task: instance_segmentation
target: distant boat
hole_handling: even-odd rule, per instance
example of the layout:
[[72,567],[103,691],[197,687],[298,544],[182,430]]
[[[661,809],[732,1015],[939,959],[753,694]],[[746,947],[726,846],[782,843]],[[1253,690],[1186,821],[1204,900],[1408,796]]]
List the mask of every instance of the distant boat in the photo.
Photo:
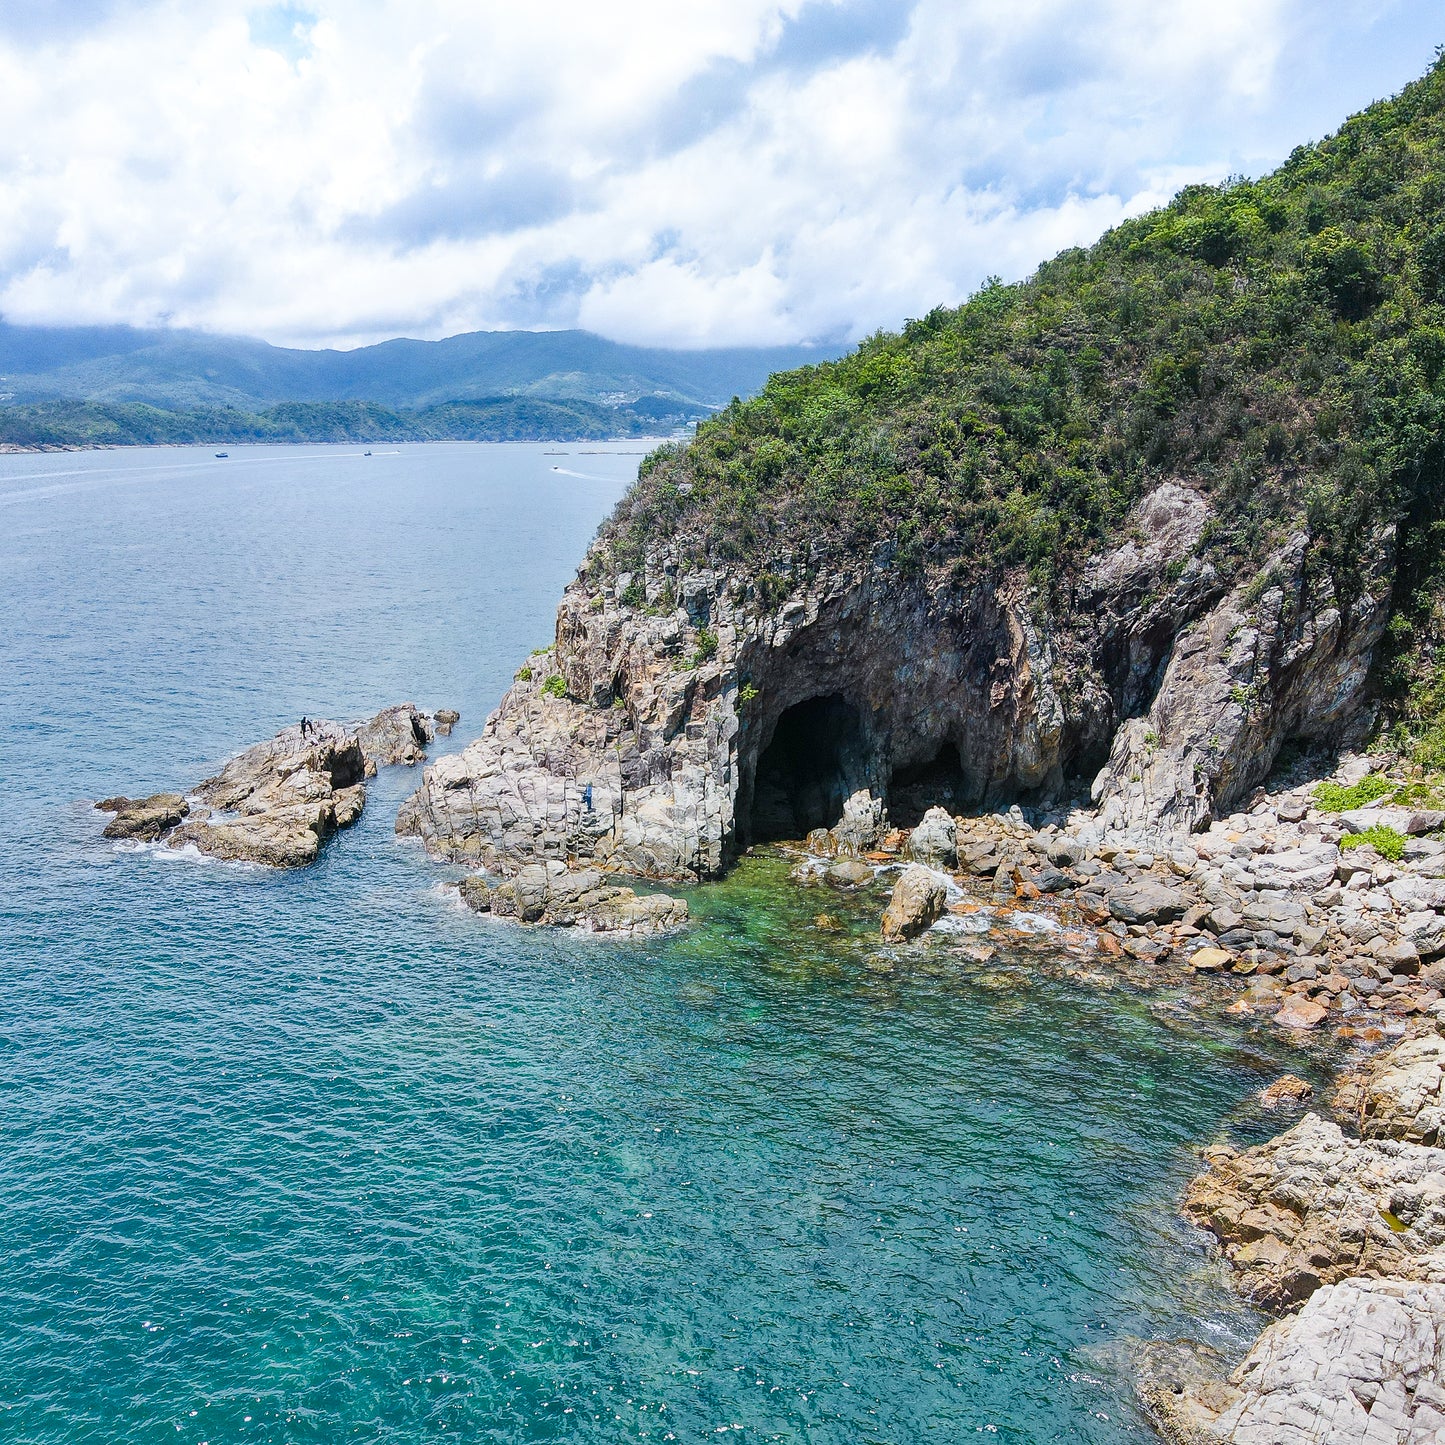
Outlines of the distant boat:
[[228,453],[224,452],[219,452],[214,455],[218,458],[223,459],[228,458]]
[[368,457],[372,456],[372,452],[368,450],[364,454],[364,456]]

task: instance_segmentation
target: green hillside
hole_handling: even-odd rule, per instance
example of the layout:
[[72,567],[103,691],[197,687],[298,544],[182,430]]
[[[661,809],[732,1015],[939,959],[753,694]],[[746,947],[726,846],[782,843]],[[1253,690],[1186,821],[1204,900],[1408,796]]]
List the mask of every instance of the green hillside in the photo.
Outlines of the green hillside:
[[1438,645],[1445,606],[1445,125],[1445,60],[1416,83],[1348,121],[1333,137],[1299,149],[1269,177],[1187,188],[1166,208],[1118,227],[1090,248],[1065,251],[1020,285],[991,284],[959,309],[938,309],[895,334],[876,334],[845,359],[774,377],[755,399],[731,406],[700,426],[695,441],[656,452],[603,534],[612,571],[634,570],[657,536],[756,577],[808,543],[817,562],[895,540],[895,567],[970,582],[1022,566],[1043,589],[1064,589],[1085,553],[1116,530],[1145,488],[1168,476],[1186,478],[1209,496],[1213,515],[1203,547],[1225,574],[1262,558],[1289,527],[1308,521],[1313,565],[1330,570],[1347,599],[1362,537],[1388,519],[1402,525],[1396,614],[1379,681],[1392,710],[1420,731],[1432,725],[1445,701]]
[[406,442],[449,440],[486,441],[570,441],[663,435],[706,414],[703,408],[668,398],[644,397],[627,406],[605,406],[577,399],[552,401],[528,397],[496,397],[473,401],[455,401],[418,411],[396,411],[371,402],[288,402],[254,413],[219,406],[174,410],[143,404],[62,401],[0,406],[0,445],[29,448],[188,444]]

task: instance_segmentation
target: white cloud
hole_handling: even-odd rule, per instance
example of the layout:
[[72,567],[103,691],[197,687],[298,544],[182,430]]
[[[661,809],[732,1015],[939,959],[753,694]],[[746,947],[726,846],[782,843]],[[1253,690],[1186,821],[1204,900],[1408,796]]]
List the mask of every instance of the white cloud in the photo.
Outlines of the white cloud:
[[[105,0],[36,12],[22,28],[0,17],[0,309],[10,321],[169,321],[309,345],[500,326],[581,324],[621,338],[696,346],[859,335],[966,295],[990,272],[1011,276],[1163,198],[1180,182],[1261,167],[1428,62],[1430,23],[1403,0],[1210,0],[1012,0],[631,0],[625,7],[570,0],[286,0]],[[1383,60],[1360,64],[1372,43]]]

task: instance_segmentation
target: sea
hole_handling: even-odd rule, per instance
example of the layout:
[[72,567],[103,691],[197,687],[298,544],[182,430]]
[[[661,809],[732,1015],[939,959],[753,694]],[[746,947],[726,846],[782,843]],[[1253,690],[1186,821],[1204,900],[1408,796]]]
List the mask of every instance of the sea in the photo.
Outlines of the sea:
[[[750,857],[724,882],[687,892],[696,922],[673,939],[621,943],[470,916],[445,885],[460,875],[392,832],[416,770],[383,769],[360,821],[306,871],[274,872],[104,841],[94,799],[192,786],[233,753],[306,716],[356,720],[401,700],[463,713],[440,755],[473,737],[530,650],[551,641],[557,597],[641,460],[631,444],[118,450],[0,457],[0,1439],[18,1445],[70,1442],[781,1441],[826,1445],[972,1441],[1111,1444],[1151,1438],[1133,1402],[1131,1368],[1139,1340],[1191,1336],[1237,1353],[1258,1328],[1176,1206],[1202,1143],[1268,1133],[1249,1100],[1289,1059],[1271,1039],[1201,1022],[1184,1003],[1085,985],[1009,959],[983,973],[945,945],[879,961],[875,909],[790,887],[785,859]],[[823,903],[841,920],[837,933],[813,926]]]

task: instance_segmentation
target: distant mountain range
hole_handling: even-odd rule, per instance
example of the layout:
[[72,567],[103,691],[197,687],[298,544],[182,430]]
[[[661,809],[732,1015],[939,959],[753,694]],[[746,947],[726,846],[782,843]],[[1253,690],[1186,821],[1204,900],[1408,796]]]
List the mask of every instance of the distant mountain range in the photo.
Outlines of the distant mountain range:
[[684,404],[695,414],[757,391],[770,373],[838,356],[843,348],[791,347],[683,351],[626,346],[583,331],[469,333],[434,342],[399,339],[348,351],[287,349],[256,340],[179,330],[146,330],[127,327],[26,327],[0,323],[0,402],[81,401],[95,403],[144,403],[169,410],[222,407],[257,413],[282,403],[364,401],[395,410],[418,411],[451,402],[526,397],[550,401],[575,400],[609,407],[631,405],[648,396]]

